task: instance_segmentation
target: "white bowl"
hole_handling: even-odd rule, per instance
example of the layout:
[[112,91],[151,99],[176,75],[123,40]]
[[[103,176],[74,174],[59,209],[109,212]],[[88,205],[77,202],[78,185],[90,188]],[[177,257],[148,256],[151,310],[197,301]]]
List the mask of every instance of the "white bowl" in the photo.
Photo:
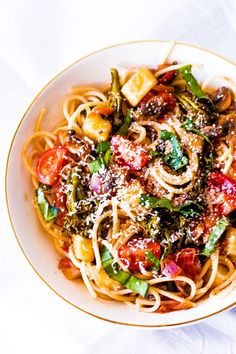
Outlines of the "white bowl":
[[[23,142],[33,131],[37,115],[42,107],[47,107],[48,128],[52,127],[58,119],[62,117],[61,104],[70,86],[93,84],[98,85],[109,81],[109,68],[114,67],[121,69],[125,67],[144,66],[153,67],[162,62],[170,46],[170,42],[164,41],[137,41],[139,42],[126,43],[103,49],[79,60],[58,75],[43,88],[28,108],[17,129],[12,142],[7,165],[6,180],[6,192],[9,214],[14,232],[18,242],[24,254],[35,271],[50,288],[63,299],[77,308],[98,318],[120,324],[144,327],[159,328],[189,324],[203,319],[236,305],[236,290],[223,299],[208,300],[195,308],[164,314],[150,314],[137,312],[121,303],[99,299],[93,299],[81,281],[68,281],[57,268],[59,257],[50,238],[41,227],[37,218],[35,210],[32,206],[33,190],[30,178],[22,163],[21,156],[21,150]],[[177,42],[170,55],[170,61],[176,60],[180,63],[201,64],[194,66],[194,72],[199,80],[203,80],[212,75],[217,74],[232,78],[236,83],[236,68],[235,64],[224,58],[207,50]]]

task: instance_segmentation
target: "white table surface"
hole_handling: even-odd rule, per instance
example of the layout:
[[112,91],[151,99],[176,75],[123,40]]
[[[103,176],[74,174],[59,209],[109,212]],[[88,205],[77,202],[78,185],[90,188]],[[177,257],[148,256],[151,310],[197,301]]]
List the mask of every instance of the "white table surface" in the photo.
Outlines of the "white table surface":
[[60,70],[81,56],[105,46],[125,41],[144,39],[174,39],[201,45],[226,56],[236,61],[235,41],[236,33],[236,1],[198,0],[98,0],[71,0],[0,0],[0,125],[1,166],[0,251],[0,354],[83,353],[133,353],[137,354],[162,353],[236,353],[236,309],[217,315],[199,324],[184,328],[159,331],[138,329],[117,326],[100,321],[82,313],[59,298],[40,280],[30,267],[19,248],[10,226],[5,205],[4,180],[6,158],[12,136],[20,119],[29,103],[41,87]]

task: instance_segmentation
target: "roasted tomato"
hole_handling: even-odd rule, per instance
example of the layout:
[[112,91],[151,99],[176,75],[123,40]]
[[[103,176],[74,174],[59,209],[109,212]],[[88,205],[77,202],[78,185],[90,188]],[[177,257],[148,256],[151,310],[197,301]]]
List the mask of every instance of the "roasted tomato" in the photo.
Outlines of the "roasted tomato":
[[113,108],[104,106],[99,106],[95,108],[94,107],[93,112],[96,114],[105,115],[103,116],[107,117],[111,114],[113,113]]
[[112,137],[111,142],[111,147],[115,161],[118,165],[128,167],[131,172],[134,171],[141,170],[148,162],[150,158],[150,157],[146,149],[145,150],[142,146],[135,143],[131,141],[126,137],[118,135],[116,135]]
[[195,218],[191,224],[190,225],[190,229],[191,235],[196,245],[198,242],[201,243],[203,239],[204,244],[205,243],[207,242],[209,234],[211,233],[212,229],[215,225],[220,217],[220,215],[213,213],[208,212],[204,215],[200,217]]
[[77,278],[80,277],[81,274],[79,269],[75,266],[73,264],[71,260],[67,258],[62,258],[59,262],[58,268],[61,270],[67,279],[72,280]]
[[148,94],[144,98],[139,104],[139,108],[141,112],[144,117],[148,117],[152,116],[153,118],[157,118],[161,115],[165,114],[172,110],[176,105],[176,99],[174,94],[170,92],[155,92],[155,94],[153,94],[153,89],[152,92]]
[[53,186],[58,181],[60,172],[63,167],[64,167],[68,160],[68,149],[64,147],[57,147],[59,148],[54,148],[46,150],[39,159],[36,166],[36,171],[38,180],[42,183],[48,185]]
[[146,258],[146,254],[148,251],[152,251],[155,257],[160,258],[161,253],[161,249],[160,244],[153,239],[143,238],[137,238],[129,241],[124,245],[123,245],[119,248],[118,253],[119,258],[121,258],[123,262],[128,264],[128,268],[132,270],[140,270],[140,266],[145,268],[145,269],[151,266],[152,266],[152,262],[151,262]]
[[190,301],[178,302],[174,300],[168,300],[170,301],[165,301],[165,303],[158,308],[157,313],[167,313],[173,311],[185,310],[190,308],[193,306]]
[[224,215],[226,216],[236,209],[236,182],[222,173],[218,172],[212,172],[209,176],[208,181],[209,193],[211,201],[216,211],[220,215]]
[[201,264],[199,258],[196,253],[196,249],[194,248],[185,248],[175,254],[174,255],[174,259],[177,265],[183,270],[184,274],[192,279],[194,279],[200,274],[201,270]]
[[[168,84],[172,82],[177,75],[177,71],[175,70],[171,70],[173,71],[169,71],[165,73],[158,78],[159,83],[162,84]],[[171,65],[167,64],[160,64],[162,65],[158,65],[157,69],[158,71],[163,69]]]
[[56,224],[60,226],[63,226],[64,222],[64,218],[67,213],[66,200],[66,192],[65,187],[60,180],[57,184],[54,185],[52,189],[53,199],[54,206],[58,208],[58,215],[56,219]]
[[201,264],[199,258],[196,253],[196,249],[192,248],[185,248],[174,254],[165,259],[163,263],[162,272],[163,275],[173,278],[181,274],[185,275],[191,278],[192,279],[194,279],[200,274],[201,270]]
[[235,181],[236,181],[236,160],[234,157],[234,161],[233,161],[227,174],[227,176]]

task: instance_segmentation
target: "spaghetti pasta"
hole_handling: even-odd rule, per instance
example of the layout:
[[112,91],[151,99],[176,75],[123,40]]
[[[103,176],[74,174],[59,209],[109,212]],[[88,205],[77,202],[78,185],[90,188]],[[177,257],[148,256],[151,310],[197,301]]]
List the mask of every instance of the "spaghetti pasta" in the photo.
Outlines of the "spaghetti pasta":
[[[34,205],[41,225],[53,239],[55,247],[59,254],[72,263],[60,263],[60,268],[69,279],[70,265],[79,270],[75,276],[80,276],[92,297],[123,302],[136,310],[149,313],[171,311],[190,308],[210,297],[214,298],[232,290],[236,284],[236,267],[234,255],[229,253],[235,240],[230,236],[230,247],[225,247],[224,235],[233,228],[230,215],[236,208],[236,182],[231,178],[236,154],[234,145],[229,138],[235,128],[234,124],[220,125],[222,115],[234,113],[234,101],[228,99],[224,112],[218,112],[217,89],[208,88],[211,78],[200,87],[191,72],[188,64],[182,72],[183,64],[167,64],[169,56],[174,44],[172,43],[161,67],[155,72],[148,69],[129,69],[121,79],[116,69],[112,69],[112,83],[101,88],[86,86],[73,87],[63,102],[62,119],[51,132],[41,127],[48,118],[45,107],[40,111],[33,132],[26,140],[22,149],[22,159],[31,177],[36,194]],[[134,97],[139,103],[133,107]]]

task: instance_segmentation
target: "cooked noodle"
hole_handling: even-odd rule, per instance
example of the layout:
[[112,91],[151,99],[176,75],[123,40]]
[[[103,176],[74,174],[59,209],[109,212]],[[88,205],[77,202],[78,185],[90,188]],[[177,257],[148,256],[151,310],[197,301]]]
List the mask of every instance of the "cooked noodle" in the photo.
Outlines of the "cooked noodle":
[[[191,308],[209,296],[213,298],[230,291],[236,286],[236,271],[234,259],[226,254],[222,254],[216,249],[208,259],[202,260],[201,269],[197,277],[193,278],[183,272],[173,277],[162,274],[147,267],[141,261],[139,269],[129,269],[131,260],[126,259],[119,255],[119,250],[133,240],[143,232],[142,220],[156,214],[140,205],[135,192],[131,190],[132,183],[121,179],[116,186],[116,190],[112,196],[108,196],[104,191],[105,199],[100,198],[96,211],[87,218],[83,227],[91,226],[86,238],[91,241],[94,259],[88,260],[79,259],[74,246],[74,240],[78,235],[71,237],[55,219],[46,222],[36,198],[34,204],[39,220],[44,229],[54,240],[55,247],[62,256],[68,258],[76,268],[80,270],[82,279],[92,297],[99,297],[123,302],[137,310],[145,312],[156,312],[160,309]],[[171,201],[175,198],[190,196],[199,177],[202,160],[198,152],[194,151],[188,139],[188,132],[182,127],[178,112],[172,116],[168,116],[163,120],[142,118],[133,120],[129,127],[127,135],[129,139],[137,144],[150,153],[159,148],[161,132],[166,131],[177,137],[184,147],[184,154],[189,164],[176,172],[171,169],[161,155],[150,161],[144,170],[131,177],[131,181],[143,172],[144,184],[138,197],[142,194],[150,180],[160,192],[161,196]],[[109,86],[103,89],[87,86],[71,88],[69,95],[65,98],[62,109],[63,118],[51,132],[42,127],[49,117],[44,107],[39,113],[33,133],[26,140],[22,149],[22,157],[26,168],[32,177],[32,182],[35,190],[40,186],[36,169],[37,162],[44,151],[68,144],[68,131],[74,131],[87,147],[93,150],[95,146],[90,136],[86,139],[85,128],[86,119],[96,110],[101,110],[108,107]],[[117,281],[110,278],[103,268],[104,261],[101,255],[101,247],[106,247],[114,261],[122,271],[135,276],[137,280],[144,281],[150,285],[146,298],[131,289],[125,287]],[[220,137],[215,147],[215,163],[219,166],[222,173],[227,175],[234,160],[234,151],[225,137]],[[178,64],[167,66],[156,71],[155,75],[158,79],[167,73],[178,70],[184,65]],[[90,151],[85,159],[83,156],[78,164],[79,168],[88,170],[88,166],[95,156]],[[139,71],[135,68],[127,71],[121,82],[125,84]],[[172,82],[172,87],[186,87],[186,82],[180,76]],[[44,189],[46,202],[53,205],[53,186],[52,191]],[[79,158],[72,155],[69,161],[70,168],[74,168]],[[165,65],[174,46],[172,42],[164,61]],[[68,166],[62,168],[62,176],[66,179],[68,175]],[[202,88],[206,90],[212,79],[204,81]],[[177,286],[178,290],[169,290],[170,284]],[[119,173],[114,179],[120,179]],[[68,216],[73,217],[74,211]],[[222,267],[224,273],[219,272]],[[77,144],[76,139],[72,144]],[[67,188],[67,194],[71,190]]]

